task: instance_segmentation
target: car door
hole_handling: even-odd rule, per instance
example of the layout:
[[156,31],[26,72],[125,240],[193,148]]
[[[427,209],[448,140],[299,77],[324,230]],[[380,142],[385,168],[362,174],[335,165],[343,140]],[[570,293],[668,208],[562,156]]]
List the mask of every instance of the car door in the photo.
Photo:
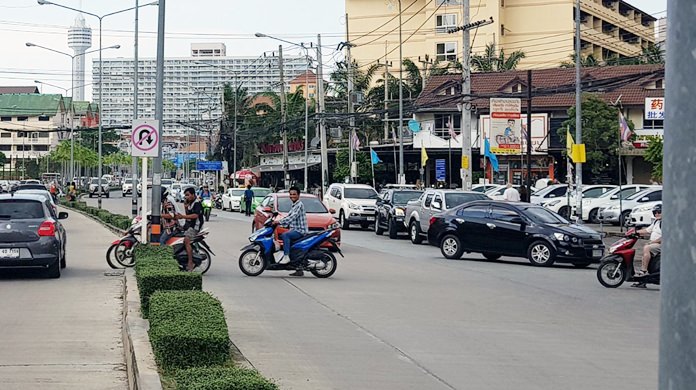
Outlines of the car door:
[[468,251],[478,252],[483,250],[482,242],[489,233],[489,229],[486,225],[491,206],[488,204],[475,205],[467,206],[457,209],[455,213],[455,217],[451,222],[457,226],[457,236],[459,237],[463,247]]
[[525,228],[525,224],[520,222],[523,220],[520,214],[516,210],[500,205],[493,205],[491,210],[490,217],[486,224],[489,230],[489,235],[483,240],[486,247],[486,251],[500,253],[517,256],[526,256],[525,240],[526,236]]
[[420,220],[419,221],[420,227],[422,232],[427,232],[429,222],[430,214],[430,210],[433,199],[435,195],[434,193],[428,193],[425,198],[420,211],[419,216]]

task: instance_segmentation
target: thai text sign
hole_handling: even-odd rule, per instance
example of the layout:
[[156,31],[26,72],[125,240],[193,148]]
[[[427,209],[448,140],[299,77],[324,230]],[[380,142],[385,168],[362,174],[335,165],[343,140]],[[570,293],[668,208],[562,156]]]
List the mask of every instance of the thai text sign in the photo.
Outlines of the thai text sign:
[[521,100],[514,98],[490,98],[490,104],[491,120],[489,133],[486,135],[489,139],[491,147],[491,151],[495,154],[519,154],[521,150],[522,129],[521,124]]

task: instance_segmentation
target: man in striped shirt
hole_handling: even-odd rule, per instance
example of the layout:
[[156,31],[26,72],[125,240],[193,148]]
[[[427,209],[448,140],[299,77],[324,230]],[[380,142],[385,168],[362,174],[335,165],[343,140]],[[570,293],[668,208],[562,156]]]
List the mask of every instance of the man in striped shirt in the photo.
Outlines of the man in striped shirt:
[[[292,202],[292,206],[287,216],[279,220],[274,222],[274,224],[288,228],[288,231],[279,236],[283,241],[284,256],[279,262],[279,264],[288,264],[290,261],[290,251],[292,242],[297,240],[308,233],[308,225],[304,205],[300,200],[300,189],[294,186],[289,189],[289,197]],[[300,262],[295,273],[290,274],[290,276],[304,276]]]

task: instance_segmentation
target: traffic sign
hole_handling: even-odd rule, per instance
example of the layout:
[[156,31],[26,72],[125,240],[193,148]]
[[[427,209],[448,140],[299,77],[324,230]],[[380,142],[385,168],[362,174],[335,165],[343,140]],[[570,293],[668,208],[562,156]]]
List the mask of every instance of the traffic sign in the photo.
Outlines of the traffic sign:
[[196,169],[200,171],[220,171],[224,168],[223,167],[222,161],[198,161],[196,165]]
[[446,160],[444,159],[436,159],[436,180],[439,181],[445,181],[446,179]]
[[155,120],[140,120],[138,121],[133,121],[131,139],[131,155],[138,157],[159,157],[159,141],[160,143],[159,121]]

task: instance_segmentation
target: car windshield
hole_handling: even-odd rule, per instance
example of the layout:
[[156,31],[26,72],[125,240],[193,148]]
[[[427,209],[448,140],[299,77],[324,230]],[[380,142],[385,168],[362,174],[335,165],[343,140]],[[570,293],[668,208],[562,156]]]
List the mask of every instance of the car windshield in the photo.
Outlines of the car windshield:
[[271,192],[271,190],[266,188],[252,188],[252,190],[254,193],[254,197],[264,197],[270,194]]
[[377,199],[378,195],[374,189],[370,188],[345,188],[344,193],[345,191],[345,198],[352,199]]
[[[300,198],[300,201],[304,204],[305,212],[309,214],[321,214],[328,213],[328,211],[324,205],[316,198]],[[278,202],[278,212],[282,212],[285,213],[289,212],[292,206],[292,202],[289,197],[278,197],[277,204]]]
[[6,219],[7,218],[16,220],[19,219],[39,219],[44,218],[44,211],[41,202],[32,200],[20,199],[9,199],[7,200],[0,201],[0,218]]
[[229,192],[231,192],[231,196],[242,196],[245,190],[241,189],[234,189]]
[[[99,179],[95,178],[94,177],[91,181],[91,184],[99,184]],[[102,180],[102,184],[104,182],[103,178]]]
[[536,223],[543,224],[569,224],[570,222],[559,215],[542,207],[528,207],[524,209],[526,216]]
[[640,198],[646,195],[649,191],[641,191],[637,192],[627,198],[625,198],[623,199],[630,200],[635,200]]
[[393,204],[405,204],[412,200],[418,199],[422,193],[419,191],[395,191],[393,195]]
[[449,209],[471,201],[489,199],[485,194],[473,193],[445,193],[445,205],[447,209]]
[[125,179],[124,183],[127,184],[132,184],[132,179]]
[[174,182],[170,179],[163,179],[161,182],[162,185],[170,185]]

